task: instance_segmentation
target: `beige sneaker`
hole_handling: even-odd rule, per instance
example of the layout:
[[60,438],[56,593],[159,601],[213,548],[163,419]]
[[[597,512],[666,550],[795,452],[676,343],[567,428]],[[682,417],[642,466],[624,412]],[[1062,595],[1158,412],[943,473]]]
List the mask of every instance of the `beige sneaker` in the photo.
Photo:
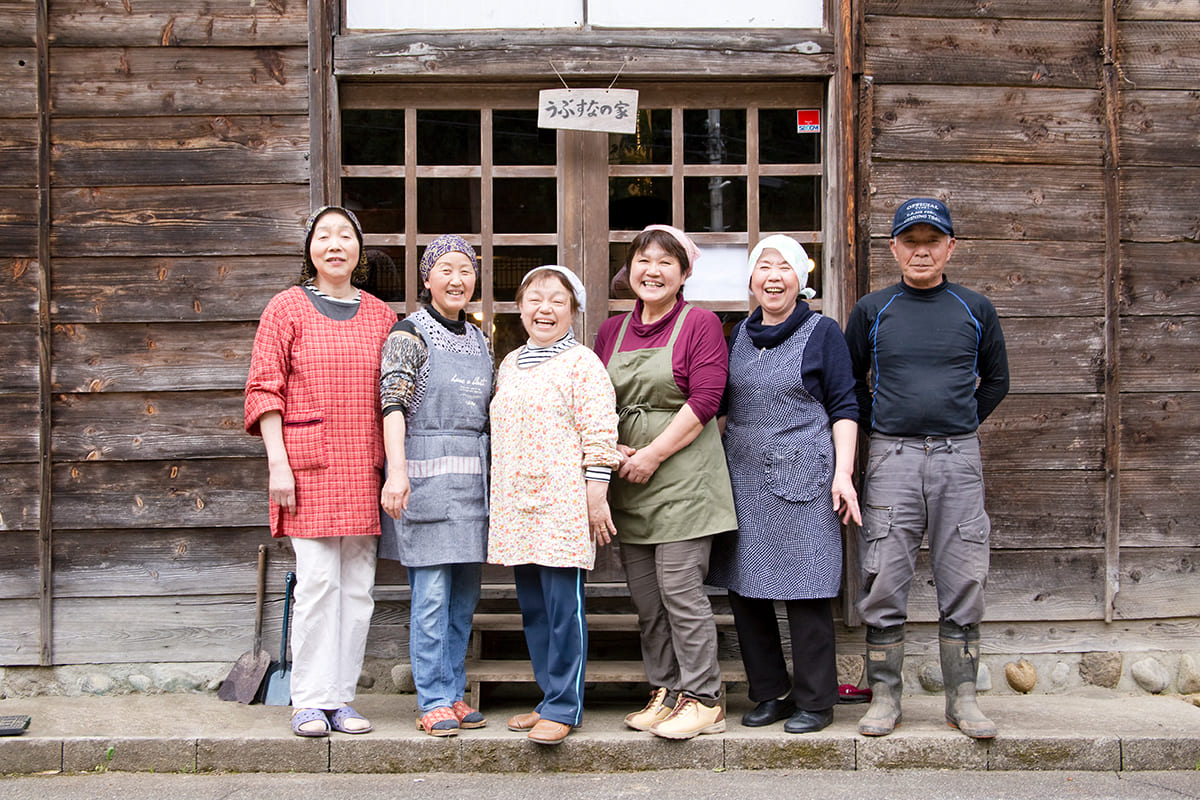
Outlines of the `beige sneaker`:
[[645,731],[650,730],[651,726],[666,718],[672,713],[672,709],[664,705],[668,690],[664,687],[660,687],[651,692],[651,699],[643,709],[627,715],[624,720],[628,726],[637,730]]
[[668,739],[690,739],[700,734],[721,733],[725,732],[725,717],[723,708],[719,702],[712,707],[706,706],[694,698],[681,695],[672,714],[656,723],[649,729],[651,733]]

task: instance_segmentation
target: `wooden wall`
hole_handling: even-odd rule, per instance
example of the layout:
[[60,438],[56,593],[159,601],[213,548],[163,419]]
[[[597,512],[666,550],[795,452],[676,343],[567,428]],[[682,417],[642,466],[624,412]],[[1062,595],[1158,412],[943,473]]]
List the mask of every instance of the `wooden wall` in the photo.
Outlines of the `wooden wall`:
[[[1193,1],[1012,0],[1005,2],[869,0],[864,4],[863,67],[860,96],[859,211],[869,251],[869,287],[885,287],[899,275],[886,241],[895,207],[909,196],[936,196],[949,203],[960,243],[947,271],[951,279],[988,294],[1002,316],[1012,371],[1012,392],[982,430],[994,543],[987,618],[1015,652],[1195,647],[1200,640],[1200,597],[1194,568],[1200,556],[1200,499],[1187,489],[1197,476],[1200,374],[1197,280],[1200,272],[1200,5]],[[931,585],[915,587],[914,617],[936,620]]]
[[[5,395],[0,414],[0,664],[36,664],[45,652],[52,663],[226,660],[248,648],[256,554],[266,516],[260,443],[242,433],[242,393],[255,323],[267,300],[296,276],[301,226],[309,204],[307,49],[308,15],[304,2],[55,0],[38,24],[45,0],[0,1],[0,219],[0,260],[5,278],[0,301],[0,389]],[[39,492],[39,298],[50,312],[44,344],[52,355],[47,394],[52,462],[48,487]],[[38,168],[49,170],[49,202],[39,215]],[[42,567],[52,562],[50,588],[41,590]],[[39,263],[38,230],[47,233]],[[39,49],[48,66],[39,77]],[[291,551],[275,547],[276,563]],[[39,152],[39,129],[49,140]]]

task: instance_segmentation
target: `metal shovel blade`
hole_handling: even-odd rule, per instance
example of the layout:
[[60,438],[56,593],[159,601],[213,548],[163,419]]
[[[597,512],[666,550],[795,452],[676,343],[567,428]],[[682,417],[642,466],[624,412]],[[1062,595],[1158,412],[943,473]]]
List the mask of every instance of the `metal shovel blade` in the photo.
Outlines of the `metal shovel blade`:
[[267,705],[280,706],[287,706],[291,704],[290,680],[291,674],[290,664],[287,659],[287,649],[289,633],[290,609],[296,578],[295,573],[289,571],[285,577],[285,592],[281,638],[280,658],[278,662],[272,662],[267,677],[263,693],[263,703]]
[[270,663],[270,655],[261,647],[262,637],[262,618],[265,588],[267,545],[260,545],[258,557],[258,586],[256,598],[255,636],[253,649],[242,654],[236,661],[227,677],[218,690],[218,697],[222,700],[248,704],[254,701]]

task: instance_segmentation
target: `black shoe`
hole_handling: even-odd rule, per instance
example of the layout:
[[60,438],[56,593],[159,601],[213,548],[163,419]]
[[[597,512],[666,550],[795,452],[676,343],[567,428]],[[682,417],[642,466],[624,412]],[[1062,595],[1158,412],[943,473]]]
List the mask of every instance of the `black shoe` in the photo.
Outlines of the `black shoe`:
[[742,725],[749,727],[760,727],[769,725],[791,716],[797,710],[794,702],[790,699],[772,699],[758,704],[753,710],[746,712],[742,718]]
[[806,733],[819,731],[829,726],[833,720],[833,712],[831,708],[823,711],[815,711],[799,710],[785,723],[784,730],[788,733]]

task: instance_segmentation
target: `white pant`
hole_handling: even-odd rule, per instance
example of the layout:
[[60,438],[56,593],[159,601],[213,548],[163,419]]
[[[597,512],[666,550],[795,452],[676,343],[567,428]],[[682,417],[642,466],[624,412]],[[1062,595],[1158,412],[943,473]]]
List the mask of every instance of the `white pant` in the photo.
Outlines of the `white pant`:
[[372,595],[375,574],[377,538],[367,534],[341,537],[291,538],[296,560],[297,579],[294,614],[290,639],[293,659],[291,682],[292,705],[297,708],[335,709],[353,700],[361,670],[374,603]]

